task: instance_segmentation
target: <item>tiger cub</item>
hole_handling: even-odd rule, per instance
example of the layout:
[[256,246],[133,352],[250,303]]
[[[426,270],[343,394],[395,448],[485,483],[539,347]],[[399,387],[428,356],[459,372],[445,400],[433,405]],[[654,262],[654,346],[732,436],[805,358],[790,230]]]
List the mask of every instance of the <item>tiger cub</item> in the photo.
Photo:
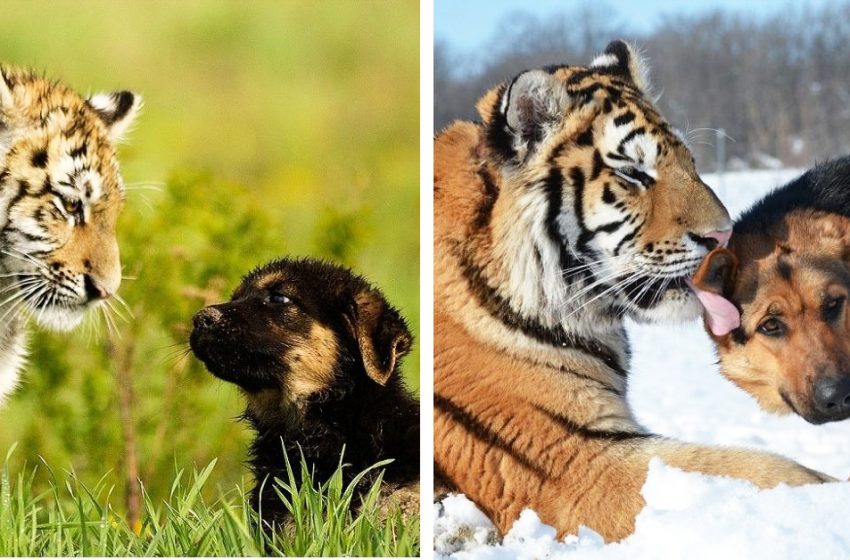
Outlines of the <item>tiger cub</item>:
[[482,123],[456,122],[438,135],[435,142],[435,469],[441,486],[465,493],[505,532],[527,506],[564,536],[585,524],[612,541],[633,533],[635,517],[644,504],[640,493],[652,456],[682,469],[746,479],[762,487],[825,482],[831,479],[776,455],[745,450],[685,444],[648,433],[634,419],[625,397],[629,353],[624,324],[626,316],[642,321],[689,320],[697,317],[702,307],[689,286],[689,278],[708,251],[727,242],[733,225],[726,210],[697,174],[692,154],[647,97],[647,67],[632,47],[617,40],[587,67],[555,66],[527,71],[488,92],[477,104]]
[[70,330],[80,322],[86,312],[115,294],[121,281],[121,269],[115,231],[124,196],[114,145],[133,122],[141,105],[140,96],[127,91],[95,95],[86,99],[62,83],[52,81],[25,70],[0,66],[0,403],[15,386],[26,355],[26,320],[32,316],[40,326],[56,330]]

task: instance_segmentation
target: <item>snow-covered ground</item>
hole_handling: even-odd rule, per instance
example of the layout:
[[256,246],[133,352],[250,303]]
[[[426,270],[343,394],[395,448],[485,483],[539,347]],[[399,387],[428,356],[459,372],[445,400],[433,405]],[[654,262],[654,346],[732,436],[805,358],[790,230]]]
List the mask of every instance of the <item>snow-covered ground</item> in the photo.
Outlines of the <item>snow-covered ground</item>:
[[[638,517],[636,533],[620,543],[607,544],[589,529],[557,542],[552,529],[540,523],[533,511],[527,511],[500,542],[486,518],[464,496],[449,497],[435,508],[435,548],[438,555],[462,558],[707,558],[736,558],[807,559],[850,558],[850,484],[778,489],[759,491],[745,482],[681,472],[658,462],[653,463],[643,493],[647,505]],[[692,442],[741,446],[773,451],[843,480],[850,476],[850,421],[814,426],[795,416],[778,417],[761,411],[753,400],[718,374],[713,346],[699,323],[686,325],[664,326],[629,325],[634,354],[628,396],[638,420],[653,432]],[[801,174],[799,170],[729,172],[722,178],[710,175],[703,177],[715,190],[734,217],[770,190]]]

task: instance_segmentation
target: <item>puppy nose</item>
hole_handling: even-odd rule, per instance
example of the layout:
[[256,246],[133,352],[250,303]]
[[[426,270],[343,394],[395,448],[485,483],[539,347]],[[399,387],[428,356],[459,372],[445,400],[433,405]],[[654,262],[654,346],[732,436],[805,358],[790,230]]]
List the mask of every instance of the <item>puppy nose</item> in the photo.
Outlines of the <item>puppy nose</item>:
[[211,327],[217,323],[221,319],[222,315],[218,309],[214,307],[205,307],[195,314],[193,321],[195,328],[202,329]]
[[88,301],[108,299],[112,294],[90,275],[86,274],[84,277],[84,285],[85,291]]
[[837,420],[842,419],[850,415],[850,375],[842,375],[838,377],[823,376],[814,383],[813,399],[816,407],[828,420]]

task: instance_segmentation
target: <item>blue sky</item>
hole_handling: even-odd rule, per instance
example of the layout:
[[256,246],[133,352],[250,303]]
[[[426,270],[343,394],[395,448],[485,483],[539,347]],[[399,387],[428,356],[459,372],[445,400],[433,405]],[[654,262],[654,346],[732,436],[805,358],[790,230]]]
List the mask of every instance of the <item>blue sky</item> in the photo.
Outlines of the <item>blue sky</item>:
[[[512,13],[523,12],[540,17],[567,11],[584,4],[587,0],[435,0],[435,34],[437,39],[446,42],[452,49],[466,54],[485,45],[499,22]],[[829,0],[801,0],[785,2],[773,0],[646,0],[624,1],[609,0],[608,4],[619,22],[629,25],[636,32],[650,31],[662,16],[672,14],[696,15],[703,12],[719,8],[738,13],[750,13],[757,17],[772,14],[786,6],[815,6],[827,4]]]

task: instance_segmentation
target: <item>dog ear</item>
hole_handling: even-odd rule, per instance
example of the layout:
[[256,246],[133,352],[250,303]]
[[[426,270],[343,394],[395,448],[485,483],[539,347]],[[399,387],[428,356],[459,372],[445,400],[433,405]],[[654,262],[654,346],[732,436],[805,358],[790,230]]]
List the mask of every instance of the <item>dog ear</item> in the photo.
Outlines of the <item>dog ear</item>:
[[846,262],[850,262],[850,218],[835,214],[815,212],[803,218],[808,221],[806,235],[811,235],[810,243],[814,243],[822,253],[837,256]]
[[741,312],[731,300],[738,269],[738,261],[735,255],[730,250],[723,248],[718,248],[709,253],[701,264],[692,280],[692,287],[704,310],[704,319],[706,327],[715,340],[722,339],[741,325]]
[[393,373],[400,359],[409,352],[412,344],[412,337],[404,320],[398,312],[388,305],[380,293],[371,289],[360,293],[355,298],[355,302],[350,321],[353,333],[358,346],[365,371],[370,378],[381,385],[385,385]]
[[719,295],[727,298],[732,296],[739,266],[738,258],[733,252],[726,248],[717,248],[710,252],[704,259],[698,268],[692,280],[695,287],[701,290]]

